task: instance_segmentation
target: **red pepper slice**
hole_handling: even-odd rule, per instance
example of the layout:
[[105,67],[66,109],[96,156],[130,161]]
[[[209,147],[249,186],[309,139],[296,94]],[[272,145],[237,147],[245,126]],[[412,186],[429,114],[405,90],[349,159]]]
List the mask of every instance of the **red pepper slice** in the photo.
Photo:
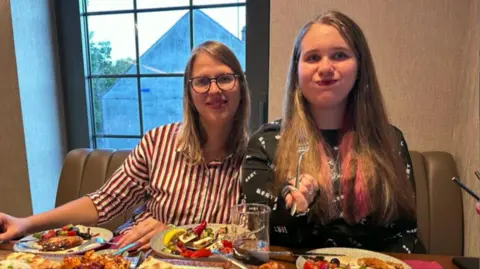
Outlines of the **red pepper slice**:
[[208,257],[212,255],[211,251],[208,249],[200,249],[196,251],[189,257],[193,258],[197,258]]
[[194,252],[190,250],[185,250],[187,251],[183,251],[182,253],[179,254],[183,257],[190,258]]
[[200,235],[203,231],[204,230],[205,230],[207,224],[205,220],[201,222],[201,224],[194,228],[193,227],[193,231],[196,235]]
[[233,248],[228,247],[224,247],[220,249],[220,253],[221,252],[225,254],[231,254],[233,252]]
[[227,240],[223,240],[221,241],[224,248],[233,248],[233,245],[231,241]]

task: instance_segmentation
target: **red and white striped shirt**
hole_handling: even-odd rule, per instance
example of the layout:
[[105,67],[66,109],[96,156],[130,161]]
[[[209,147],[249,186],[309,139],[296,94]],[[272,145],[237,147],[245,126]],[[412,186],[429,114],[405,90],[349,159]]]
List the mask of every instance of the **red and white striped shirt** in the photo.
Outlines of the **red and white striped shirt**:
[[[122,165],[112,176],[108,182],[97,191],[88,195],[93,202],[97,210],[100,224],[107,222],[137,204],[145,200],[144,210],[133,218],[133,225],[151,216],[162,223],[180,225],[199,223],[204,220],[211,223],[227,223],[230,218],[230,208],[238,203],[240,195],[239,178],[242,156],[231,155],[221,161],[192,165],[182,152],[175,148],[180,123],[173,123],[156,128],[146,133],[140,142],[133,150]],[[131,226],[123,230],[122,233],[130,229]]]

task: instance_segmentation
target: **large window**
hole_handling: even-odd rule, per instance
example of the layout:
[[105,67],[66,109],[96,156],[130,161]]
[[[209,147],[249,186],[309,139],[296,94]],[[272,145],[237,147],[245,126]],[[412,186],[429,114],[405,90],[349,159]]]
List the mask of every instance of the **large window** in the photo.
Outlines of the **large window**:
[[81,0],[81,13],[84,32],[83,36],[87,67],[87,85],[90,107],[91,134],[94,148],[132,148],[145,132],[157,126],[182,120],[183,72],[192,48],[207,40],[218,40],[228,46],[235,52],[245,70],[245,51],[246,17],[245,0],[172,0],[168,1],[150,0]]
[[68,149],[93,147],[102,148],[132,148],[146,131],[157,126],[182,119],[182,84],[184,68],[191,49],[206,40],[217,40],[226,44],[235,52],[248,76],[252,102],[250,129],[255,130],[267,120],[269,31],[269,0],[80,0],[76,1],[54,0],[55,5],[65,112]]

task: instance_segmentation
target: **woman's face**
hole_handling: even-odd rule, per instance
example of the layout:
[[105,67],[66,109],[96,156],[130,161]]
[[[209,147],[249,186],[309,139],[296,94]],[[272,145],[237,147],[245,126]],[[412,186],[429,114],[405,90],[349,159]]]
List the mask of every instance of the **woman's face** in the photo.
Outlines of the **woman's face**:
[[347,97],[355,83],[358,69],[357,60],[354,53],[340,34],[337,29],[331,26],[322,24],[313,24],[302,39],[301,46],[301,52],[298,64],[298,76],[299,86],[304,96],[308,101],[313,109],[332,109],[346,104]]
[[[190,92],[192,99],[194,105],[199,114],[200,120],[203,124],[210,125],[214,124],[216,125],[228,123],[232,121],[239,106],[241,96],[240,91],[240,84],[236,76],[232,76],[233,72],[231,68],[204,52],[200,52],[195,58],[192,67],[192,80],[190,84]],[[209,80],[216,77],[216,81]],[[199,93],[200,89],[205,92]],[[208,91],[205,90],[209,87]]]

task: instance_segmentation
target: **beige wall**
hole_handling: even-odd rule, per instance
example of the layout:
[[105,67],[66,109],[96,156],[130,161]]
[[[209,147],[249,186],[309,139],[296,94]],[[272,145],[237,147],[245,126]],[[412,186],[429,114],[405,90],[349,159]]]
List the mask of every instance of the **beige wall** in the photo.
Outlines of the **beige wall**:
[[0,112],[0,178],[1,182],[0,193],[2,197],[2,202],[0,206],[0,211],[21,216],[31,215],[32,211],[28,178],[27,160],[25,149],[25,145],[18,82],[16,70],[16,66],[14,46],[9,3],[5,0],[0,0],[0,71]]
[[4,212],[17,216],[24,216],[44,211],[53,208],[55,199],[59,175],[65,153],[65,140],[62,98],[58,62],[56,41],[55,15],[52,7],[53,1],[35,0],[0,0],[0,71],[0,130],[0,212]]
[[[450,152],[456,158],[461,179],[480,192],[480,185],[473,175],[473,171],[480,166],[479,153],[479,80],[479,19],[478,4],[476,0],[424,0],[420,1],[346,0],[272,0],[271,4],[269,120],[281,117],[281,106],[289,55],[297,32],[309,19],[327,9],[337,9],[352,17],[363,28],[373,54],[378,76],[392,122],[403,131],[410,148],[421,151],[438,150]],[[477,255],[480,250],[478,244],[479,218],[474,215],[474,201],[469,197],[464,197],[465,215],[465,249],[467,255]]]

